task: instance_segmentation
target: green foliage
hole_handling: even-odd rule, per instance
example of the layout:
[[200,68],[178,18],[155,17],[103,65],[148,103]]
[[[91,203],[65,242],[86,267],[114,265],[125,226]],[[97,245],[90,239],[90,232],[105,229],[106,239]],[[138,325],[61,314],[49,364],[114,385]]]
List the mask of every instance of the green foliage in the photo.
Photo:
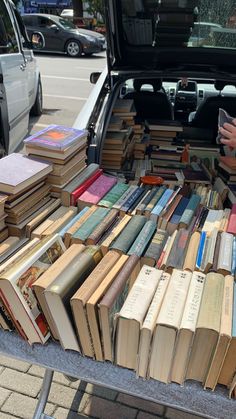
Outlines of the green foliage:
[[103,22],[105,21],[105,15],[104,4],[104,0],[89,0],[85,2],[89,5],[88,6],[86,11],[97,19],[99,14],[102,18]]

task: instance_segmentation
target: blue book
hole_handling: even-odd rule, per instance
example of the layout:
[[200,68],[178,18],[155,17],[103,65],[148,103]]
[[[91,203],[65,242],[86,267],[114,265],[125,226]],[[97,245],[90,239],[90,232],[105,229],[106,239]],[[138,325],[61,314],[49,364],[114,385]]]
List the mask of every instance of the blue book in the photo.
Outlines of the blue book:
[[163,194],[151,212],[150,218],[154,221],[157,221],[158,217],[165,206],[174,192],[174,190],[172,189],[167,189]]
[[110,211],[110,209],[101,207],[99,207],[83,224],[73,235],[71,241],[72,239],[72,243],[83,243],[89,236],[92,232],[102,221]]
[[141,194],[142,196],[144,189],[145,188],[139,187],[138,188],[134,190],[134,191],[128,198],[124,203],[120,209],[121,214],[125,214],[134,203],[136,201],[137,201]]
[[199,243],[197,256],[196,261],[196,269],[200,269],[204,252],[204,248],[206,240],[207,234],[206,236],[206,231],[202,231],[201,234],[200,241]]
[[172,216],[170,220],[170,223],[174,224],[178,224],[183,213],[189,202],[189,198],[183,197],[182,198],[176,208],[173,215]]
[[69,228],[77,222],[82,216],[83,215],[88,211],[89,207],[86,207],[84,208],[63,227],[58,233],[63,239],[65,234],[67,232]]
[[197,195],[198,194],[193,194],[190,199],[188,204],[183,213],[179,221],[179,227],[182,228],[187,228],[190,224],[199,205],[201,200],[201,196]]
[[130,255],[136,254],[137,256],[141,257],[145,251],[156,230],[156,223],[151,220],[148,220],[144,225],[142,229],[138,235],[136,239],[129,250],[127,254]]

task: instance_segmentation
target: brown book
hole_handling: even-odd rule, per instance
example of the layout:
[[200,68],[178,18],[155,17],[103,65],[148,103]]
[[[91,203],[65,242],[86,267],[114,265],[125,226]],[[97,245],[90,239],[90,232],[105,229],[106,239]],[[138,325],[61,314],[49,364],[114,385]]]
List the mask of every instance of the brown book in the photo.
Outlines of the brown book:
[[62,165],[63,164],[54,163],[53,166],[53,170],[51,173],[51,175],[56,176],[62,176],[66,175],[66,173],[74,167],[78,162],[83,161],[86,159],[86,147],[77,152],[67,161]]
[[72,264],[66,264],[63,268],[61,272],[45,290],[44,293],[45,299],[59,337],[60,342],[64,349],[72,349],[80,352],[80,348],[78,340],[76,336],[75,328],[70,303],[70,299],[83,283],[88,276],[100,261],[102,256],[98,246],[88,246],[83,252],[79,254]]
[[10,248],[16,246],[14,245],[20,241],[19,237],[10,236],[4,241],[0,244],[0,256],[1,256],[9,250]]
[[34,292],[44,314],[47,321],[52,334],[54,338],[58,340],[59,338],[57,331],[50,312],[46,303],[44,292],[47,287],[60,275],[61,275],[63,271],[65,276],[65,270],[68,265],[73,264],[80,253],[85,250],[85,246],[81,244],[73,244],[70,248],[66,250],[64,254],[58,259],[54,263],[43,275],[34,282],[33,287]]
[[57,185],[60,186],[68,184],[69,182],[73,180],[75,176],[79,174],[81,171],[85,169],[86,165],[84,159],[81,161],[79,161],[73,166],[65,173],[60,175],[56,175],[52,174],[48,175],[47,180],[47,182],[53,185]]
[[150,243],[144,255],[141,259],[141,265],[145,264],[153,267],[159,258],[166,243],[168,237],[168,233],[164,230],[158,229],[155,234]]
[[224,385],[228,387],[232,384],[234,376],[236,369],[236,355],[235,357],[236,351],[236,282],[234,282],[233,287],[234,287],[233,308],[232,334],[232,338],[230,342],[226,356],[224,360],[222,368],[218,379],[218,383]]
[[125,262],[127,261],[128,257],[127,255],[122,255],[118,260],[113,267],[106,276],[93,294],[89,299],[86,305],[86,308],[89,325],[90,330],[94,349],[96,360],[103,361],[103,357],[101,341],[99,329],[98,318],[98,309],[97,305],[118,274],[122,268]]
[[174,200],[164,215],[159,217],[158,223],[158,227],[161,229],[165,230],[169,221],[175,210],[177,206],[182,198],[182,195],[178,194],[175,198]]
[[26,237],[30,237],[33,230],[39,226],[49,215],[59,207],[61,203],[60,199],[56,199],[52,198],[36,213],[34,213],[34,217],[27,221],[27,222],[25,230]]
[[114,358],[113,343],[113,333],[114,331],[113,326],[114,318],[121,308],[127,296],[130,287],[130,283],[134,282],[134,280],[138,275],[140,268],[139,257],[135,255],[131,255],[126,262],[121,270],[108,290],[98,305],[99,313],[99,318],[101,334],[101,338],[104,356],[104,359],[113,362]]
[[93,231],[89,236],[86,241],[86,244],[96,244],[101,238],[106,231],[115,221],[118,216],[119,212],[119,211],[115,209],[111,209],[110,211],[105,218],[101,220],[101,222]]
[[42,238],[43,236],[53,234],[60,230],[76,213],[77,211],[75,207],[70,207],[70,209],[68,212],[68,207],[61,206],[54,212],[42,223],[33,231],[31,237],[35,237]]
[[71,305],[78,336],[80,341],[81,349],[84,355],[91,357],[94,357],[94,352],[92,340],[88,323],[86,308],[86,304],[90,298],[113,267],[120,257],[118,253],[114,251],[109,251],[103,258],[93,271],[88,277],[75,294],[71,297]]
[[218,259],[219,255],[220,245],[221,238],[221,234],[219,231],[216,238],[214,253],[213,261],[212,266],[210,269],[210,272],[217,272]]
[[197,324],[189,362],[186,375],[186,379],[193,379],[201,382],[205,382],[213,355],[216,347],[219,336],[223,300],[224,286],[224,276],[220,274],[211,272],[206,275],[205,286],[203,292]]
[[65,234],[64,239],[65,246],[68,248],[69,247],[71,243],[71,239],[73,235],[81,226],[97,209],[98,208],[94,205],[95,206],[90,207],[79,219],[76,223],[71,226]]
[[7,239],[9,233],[8,232],[8,227],[4,228],[0,233],[0,243],[1,243],[5,240]]
[[188,270],[192,272],[194,271],[196,265],[196,261],[199,243],[200,241],[200,233],[196,231],[192,235],[189,242],[187,251],[184,262],[183,267],[184,270]]
[[7,200],[5,204],[5,208],[7,209],[11,209],[12,208],[21,202],[25,200],[33,193],[42,187],[45,183],[44,179],[43,181],[38,182],[29,188],[24,192],[16,195],[8,196],[7,195]]
[[233,304],[233,289],[234,279],[230,274],[225,277],[224,289],[223,304],[222,308],[220,329],[218,342],[216,347],[215,352],[211,361],[209,370],[205,381],[204,388],[209,388],[213,390],[215,389],[226,354],[229,347],[232,336],[232,326]]

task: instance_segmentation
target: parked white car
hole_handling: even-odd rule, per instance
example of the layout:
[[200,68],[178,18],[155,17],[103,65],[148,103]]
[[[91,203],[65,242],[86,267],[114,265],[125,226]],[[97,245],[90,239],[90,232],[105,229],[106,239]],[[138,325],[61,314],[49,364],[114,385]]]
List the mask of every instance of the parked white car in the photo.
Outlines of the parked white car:
[[11,0],[1,0],[0,5],[0,146],[2,153],[10,153],[14,151],[28,132],[29,118],[30,113],[37,116],[42,113],[42,88],[39,70],[31,48],[41,47],[44,42],[43,37],[40,33],[33,33],[30,41],[19,13]]

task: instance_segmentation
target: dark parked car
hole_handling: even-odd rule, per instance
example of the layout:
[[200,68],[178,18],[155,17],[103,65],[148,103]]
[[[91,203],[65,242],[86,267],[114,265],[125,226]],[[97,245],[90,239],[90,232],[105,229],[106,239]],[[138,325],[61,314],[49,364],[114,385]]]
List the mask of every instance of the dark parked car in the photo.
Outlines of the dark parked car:
[[41,32],[45,39],[45,45],[42,51],[47,52],[58,52],[65,53],[72,57],[80,57],[82,54],[89,55],[100,52],[106,48],[106,40],[104,36],[95,32],[77,27],[70,21],[59,16],[43,14],[24,14],[22,17],[27,29],[29,35],[37,30]]

